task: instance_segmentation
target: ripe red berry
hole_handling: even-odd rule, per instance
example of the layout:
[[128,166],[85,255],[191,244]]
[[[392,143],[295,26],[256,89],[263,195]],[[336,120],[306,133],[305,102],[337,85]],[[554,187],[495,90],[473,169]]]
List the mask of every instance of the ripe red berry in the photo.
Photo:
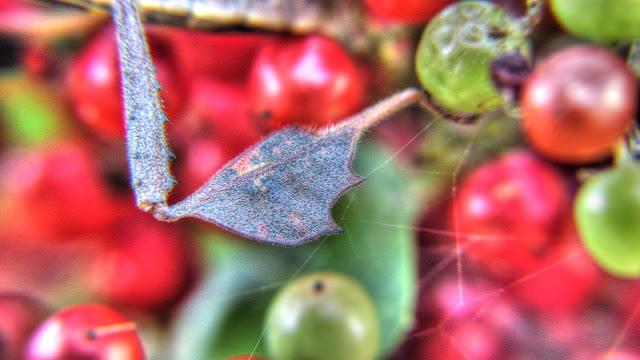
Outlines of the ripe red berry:
[[77,238],[103,232],[105,228],[109,228],[117,215],[115,205],[98,174],[97,159],[82,142],[67,142],[54,145],[49,148],[29,151],[17,151],[6,156],[2,165],[2,176],[8,200],[12,209],[10,216],[2,219],[5,232],[24,238],[36,238],[48,240],[61,240]]
[[20,360],[24,351],[25,346],[32,333],[36,328],[47,316],[47,308],[40,302],[26,295],[10,293],[2,293],[0,296],[0,359],[9,360]]
[[[121,97],[119,62],[114,27],[107,27],[90,40],[88,46],[81,51],[71,64],[68,80],[69,91],[73,107],[79,119],[86,125],[99,134],[108,138],[122,138],[124,131],[123,102]],[[164,102],[165,112],[170,119],[175,119],[181,108],[183,92],[182,85],[173,60],[173,53],[169,44],[148,33],[148,39],[154,64],[157,69],[158,80],[164,90],[159,93]]]
[[315,128],[327,126],[337,122],[359,109],[363,103],[366,87],[362,73],[356,63],[338,43],[320,36],[311,36],[304,38],[264,46],[258,54],[250,75],[248,88],[250,112],[260,127],[266,130],[278,129],[293,125],[299,125]]
[[482,323],[469,320],[465,323],[457,326],[450,330],[424,335],[421,343],[416,347],[413,359],[430,360],[437,360],[441,359],[454,360],[466,360],[470,359],[479,360],[486,360],[502,358],[502,353],[505,349],[505,346],[500,346],[505,342],[499,333]]
[[233,157],[257,142],[260,138],[258,131],[249,116],[247,109],[246,90],[245,86],[234,82],[223,82],[218,80],[199,78],[191,82],[186,109],[180,119],[180,126],[170,128],[170,135],[173,142],[179,147],[187,147],[191,141],[198,139],[208,139],[222,144],[227,154]]
[[524,84],[521,97],[523,129],[534,148],[541,153],[555,160],[573,163],[582,163],[600,160],[611,154],[612,147],[623,135],[632,123],[637,107],[637,84],[633,74],[623,60],[607,50],[590,46],[578,46],[559,51],[546,59],[536,67]]
[[59,312],[41,324],[30,340],[25,353],[25,360],[85,360],[89,359],[112,360],[143,360],[145,356],[141,342],[135,330],[135,325],[117,312],[105,306],[94,304],[73,306]]
[[245,86],[234,82],[225,83],[218,80],[201,78],[193,81],[191,85],[186,110],[180,118],[180,126],[170,128],[169,135],[177,155],[182,160],[175,164],[175,174],[179,184],[176,188],[176,192],[172,194],[178,200],[190,194],[201,186],[225,164],[251,146],[259,141],[260,134],[247,113],[246,104]]
[[134,221],[122,222],[113,233],[115,243],[110,245],[95,261],[92,268],[90,281],[94,290],[107,301],[123,306],[155,310],[173,303],[182,293],[188,283],[190,272],[190,266],[187,248],[180,233],[173,226],[150,219],[144,219],[136,217]]
[[261,46],[277,40],[278,38],[272,34],[262,32],[242,32],[218,33],[186,30],[157,26],[151,27],[154,35],[169,39],[175,49],[174,53],[181,68],[184,68],[185,75],[193,79],[209,79],[217,81],[225,81],[245,84],[257,52]]
[[366,0],[367,7],[375,14],[379,16],[390,20],[407,23],[425,23],[434,16],[450,4],[453,3],[453,0],[408,0],[404,1],[390,0]]
[[518,282],[509,288],[509,292],[518,298],[521,303],[541,312],[561,312],[567,314],[580,309],[580,305],[586,304],[592,297],[602,274],[576,238],[574,240],[556,247],[542,256],[538,264],[528,270],[523,269]]
[[462,183],[452,211],[454,226],[460,237],[462,245],[467,254],[484,264],[492,273],[510,278],[515,266],[522,267],[527,261],[534,261],[533,255],[540,252],[553,240],[555,232],[559,230],[563,214],[569,206],[564,181],[560,173],[540,159],[529,153],[518,151],[507,154],[474,170]]

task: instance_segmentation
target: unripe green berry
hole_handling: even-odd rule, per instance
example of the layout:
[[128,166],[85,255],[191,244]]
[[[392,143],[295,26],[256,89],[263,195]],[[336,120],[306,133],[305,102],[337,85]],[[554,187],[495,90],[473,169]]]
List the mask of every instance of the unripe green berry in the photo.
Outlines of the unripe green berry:
[[592,41],[603,43],[609,43],[640,38],[640,0],[589,0],[585,1],[569,0],[552,0],[550,4],[552,12],[560,24],[569,32]]
[[635,278],[640,277],[640,168],[634,164],[624,164],[618,167],[595,175],[583,184],[576,197],[575,208],[575,214],[577,226],[586,248],[597,263],[607,271],[616,276]]
[[375,308],[368,294],[358,283],[342,275],[334,273],[314,273],[296,279],[281,289],[272,302],[267,314],[265,335],[267,348],[270,357],[276,360],[371,360],[378,354],[380,331]]
[[423,33],[416,54],[416,72],[422,85],[438,103],[450,110],[462,112],[481,113],[496,109],[503,105],[503,98],[492,82],[490,64],[499,57],[518,53],[526,58],[530,58],[530,47],[517,22],[500,7],[489,2],[471,1],[462,1],[448,7],[430,21]]

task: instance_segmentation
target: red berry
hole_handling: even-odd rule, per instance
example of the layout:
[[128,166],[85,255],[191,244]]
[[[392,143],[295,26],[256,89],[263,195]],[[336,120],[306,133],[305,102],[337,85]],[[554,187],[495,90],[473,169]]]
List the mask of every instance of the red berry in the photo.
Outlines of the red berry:
[[118,229],[114,231],[115,243],[107,249],[94,262],[91,274],[91,283],[94,290],[108,301],[119,305],[138,308],[155,309],[172,304],[181,295],[189,280],[190,270],[188,251],[181,235],[173,226],[150,219],[139,219],[134,221],[121,223]]
[[42,323],[30,340],[25,355],[25,360],[85,360],[89,359],[112,360],[141,360],[145,358],[143,348],[135,329],[135,324],[131,322],[115,311],[103,305],[76,305],[61,311]]
[[500,353],[504,351],[503,340],[499,334],[484,324],[470,320],[445,331],[440,329],[432,333],[423,334],[420,339],[420,343],[413,349],[412,356],[407,359],[435,360],[445,359],[448,360],[486,360],[503,358]]
[[637,84],[633,74],[623,60],[607,50],[586,46],[578,46],[559,51],[546,59],[536,67],[524,84],[521,98],[523,129],[534,148],[541,153],[555,160],[573,163],[582,163],[600,160],[611,154],[611,149],[629,128],[636,114],[637,100]]
[[170,135],[176,144],[183,147],[187,146],[195,139],[208,139],[216,141],[223,145],[227,154],[233,157],[257,142],[260,138],[258,131],[250,118],[247,110],[246,91],[245,87],[236,83],[230,83],[207,79],[195,79],[191,84],[187,106],[187,110],[180,119],[180,126],[170,128]]
[[260,140],[258,131],[249,117],[246,108],[246,99],[244,86],[234,83],[227,83],[206,79],[196,79],[191,85],[187,108],[180,120],[180,126],[170,128],[171,143],[175,145],[177,155],[182,161],[175,163],[176,177],[179,183],[174,194],[179,199],[190,194],[201,186],[223,166],[229,161]]
[[158,26],[148,27],[153,30],[154,35],[167,38],[171,41],[178,64],[183,67],[186,77],[197,79],[210,79],[218,81],[228,81],[245,84],[256,54],[260,47],[278,39],[273,34],[254,32],[226,33],[217,33],[178,29]]
[[12,208],[10,216],[4,219],[4,230],[9,233],[21,237],[62,240],[86,236],[103,232],[105,228],[109,228],[117,215],[115,205],[98,175],[97,158],[85,148],[85,144],[73,142],[56,144],[50,148],[31,151],[17,151],[8,155],[4,160],[2,171],[5,189]]
[[512,285],[509,289],[522,303],[542,312],[562,312],[567,313],[579,310],[581,305],[588,303],[597,287],[601,273],[590,257],[575,238],[575,242],[560,245],[542,258],[536,268],[531,270],[526,273],[522,273],[518,283]]
[[569,207],[563,176],[552,167],[529,153],[516,151],[505,155],[499,159],[485,164],[474,170],[462,184],[454,205],[452,214],[455,229],[461,238],[461,243],[467,254],[486,265],[491,272],[501,277],[512,278],[515,267],[520,268],[531,262],[536,263],[535,255],[544,249],[553,239],[562,219],[561,215]]
[[29,338],[38,325],[47,317],[47,309],[42,303],[28,296],[18,294],[6,293],[0,294],[0,358],[6,360],[20,360],[24,352],[24,348]]
[[404,1],[390,0],[365,0],[367,7],[374,13],[379,16],[390,20],[407,23],[424,23],[426,22],[450,4],[453,3],[453,0],[408,0]]
[[[94,37],[73,62],[70,67],[68,85],[73,107],[79,119],[102,136],[114,138],[122,138],[124,131],[124,123],[119,62],[114,27],[108,27]],[[148,34],[148,39],[154,64],[158,71],[157,77],[164,90],[159,93],[164,102],[165,112],[170,119],[175,119],[181,107],[183,93],[180,78],[176,72],[177,68],[172,59],[172,50],[167,42]]]
[[[211,139],[197,139],[190,142],[180,155],[181,163],[176,165],[176,177],[179,181],[179,185],[176,189],[176,196],[185,197],[205,184],[207,180],[217,173],[231,158],[225,148],[223,143],[217,140]],[[180,201],[180,198],[175,199]]]
[[328,126],[339,121],[359,109],[363,103],[366,87],[363,76],[356,63],[338,43],[320,36],[312,36],[301,39],[297,39],[282,43],[266,45],[259,51],[249,79],[249,107],[260,128],[268,130],[278,129],[293,125],[317,128]]

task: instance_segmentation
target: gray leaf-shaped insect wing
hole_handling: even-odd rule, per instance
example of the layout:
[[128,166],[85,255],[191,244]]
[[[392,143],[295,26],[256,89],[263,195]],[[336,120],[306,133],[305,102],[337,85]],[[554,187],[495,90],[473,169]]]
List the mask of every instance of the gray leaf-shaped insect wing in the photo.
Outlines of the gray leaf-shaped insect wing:
[[331,217],[330,209],[335,200],[348,189],[361,183],[363,179],[352,172],[350,166],[354,153],[357,131],[349,127],[326,135],[318,135],[293,127],[272,135],[231,162],[204,186],[182,202],[171,207],[169,216],[175,218],[190,216],[213,222],[240,235],[260,241],[285,245],[295,245],[341,231]]

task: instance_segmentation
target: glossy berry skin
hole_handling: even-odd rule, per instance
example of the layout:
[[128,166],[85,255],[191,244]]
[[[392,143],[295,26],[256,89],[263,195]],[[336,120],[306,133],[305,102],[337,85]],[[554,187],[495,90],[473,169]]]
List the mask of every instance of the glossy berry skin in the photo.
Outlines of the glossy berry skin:
[[7,360],[21,360],[24,352],[24,348],[31,334],[37,327],[48,315],[48,310],[43,304],[31,297],[22,294],[10,293],[4,293],[0,294],[0,359]]
[[608,272],[616,276],[632,278],[640,278],[640,220],[640,168],[633,164],[624,164],[619,167],[594,175],[583,184],[578,193],[575,200],[575,217],[581,237],[587,250],[598,264]]
[[190,269],[188,252],[180,233],[172,226],[149,219],[136,218],[136,221],[124,222],[120,223],[118,229],[113,232],[114,242],[98,256],[93,265],[91,273],[91,284],[94,291],[109,302],[123,306],[140,309],[157,309],[171,304],[177,299],[188,282]]
[[431,0],[427,1],[421,0],[409,0],[405,1],[387,0],[366,0],[365,2],[369,10],[380,17],[398,22],[409,23],[425,23],[447,6],[454,0]]
[[314,273],[297,278],[281,289],[272,301],[265,320],[266,328],[265,334],[268,353],[271,358],[282,360],[307,359],[357,360],[374,359],[377,354],[379,343],[379,327],[376,311],[370,298],[363,288],[351,279],[335,273]]
[[528,59],[530,51],[527,39],[518,32],[515,22],[502,8],[488,2],[470,1],[463,1],[449,6],[430,21],[423,33],[417,49],[415,64],[417,75],[423,87],[432,95],[436,102],[448,109],[460,112],[481,113],[498,108],[503,105],[503,99],[493,83],[490,70],[491,63],[502,55],[519,54]]
[[610,43],[618,41],[637,39],[640,35],[640,1],[636,0],[591,0],[578,3],[573,0],[550,0],[550,7],[553,14],[559,23],[569,32],[592,41],[604,43]]
[[568,205],[564,180],[559,172],[536,156],[524,151],[515,151],[477,168],[460,184],[460,189],[454,201],[452,216],[454,228],[466,253],[485,265],[489,271],[501,278],[509,279],[520,275],[519,268],[536,267],[537,261],[534,255],[545,249],[553,240],[555,233],[561,224],[562,215]]
[[356,63],[340,45],[334,41],[320,36],[307,37],[264,46],[258,54],[249,77],[248,89],[250,113],[260,128],[266,131],[297,125],[313,128],[321,128],[335,123],[360,109],[363,103],[366,87],[363,76]]
[[135,330],[135,325],[114,310],[102,305],[91,304],[73,306],[63,310],[46,320],[36,331],[27,346],[24,360],[144,360],[145,356],[141,342]]
[[[124,123],[119,64],[114,27],[107,27],[90,40],[87,47],[82,50],[73,61],[69,68],[68,81],[68,88],[73,108],[78,119],[98,134],[106,138],[124,139]],[[154,65],[157,69],[158,80],[163,89],[160,93],[165,108],[165,112],[170,119],[174,119],[179,112],[182,102],[183,90],[177,72],[177,68],[172,59],[172,52],[169,44],[154,38],[152,34],[148,34],[150,47]]]
[[552,55],[537,66],[525,82],[521,97],[523,129],[532,146],[543,155],[555,160],[568,163],[585,163],[600,160],[610,155],[612,147],[623,135],[632,122],[637,110],[637,86],[634,76],[623,60],[606,50],[590,46],[578,46],[562,50]]

